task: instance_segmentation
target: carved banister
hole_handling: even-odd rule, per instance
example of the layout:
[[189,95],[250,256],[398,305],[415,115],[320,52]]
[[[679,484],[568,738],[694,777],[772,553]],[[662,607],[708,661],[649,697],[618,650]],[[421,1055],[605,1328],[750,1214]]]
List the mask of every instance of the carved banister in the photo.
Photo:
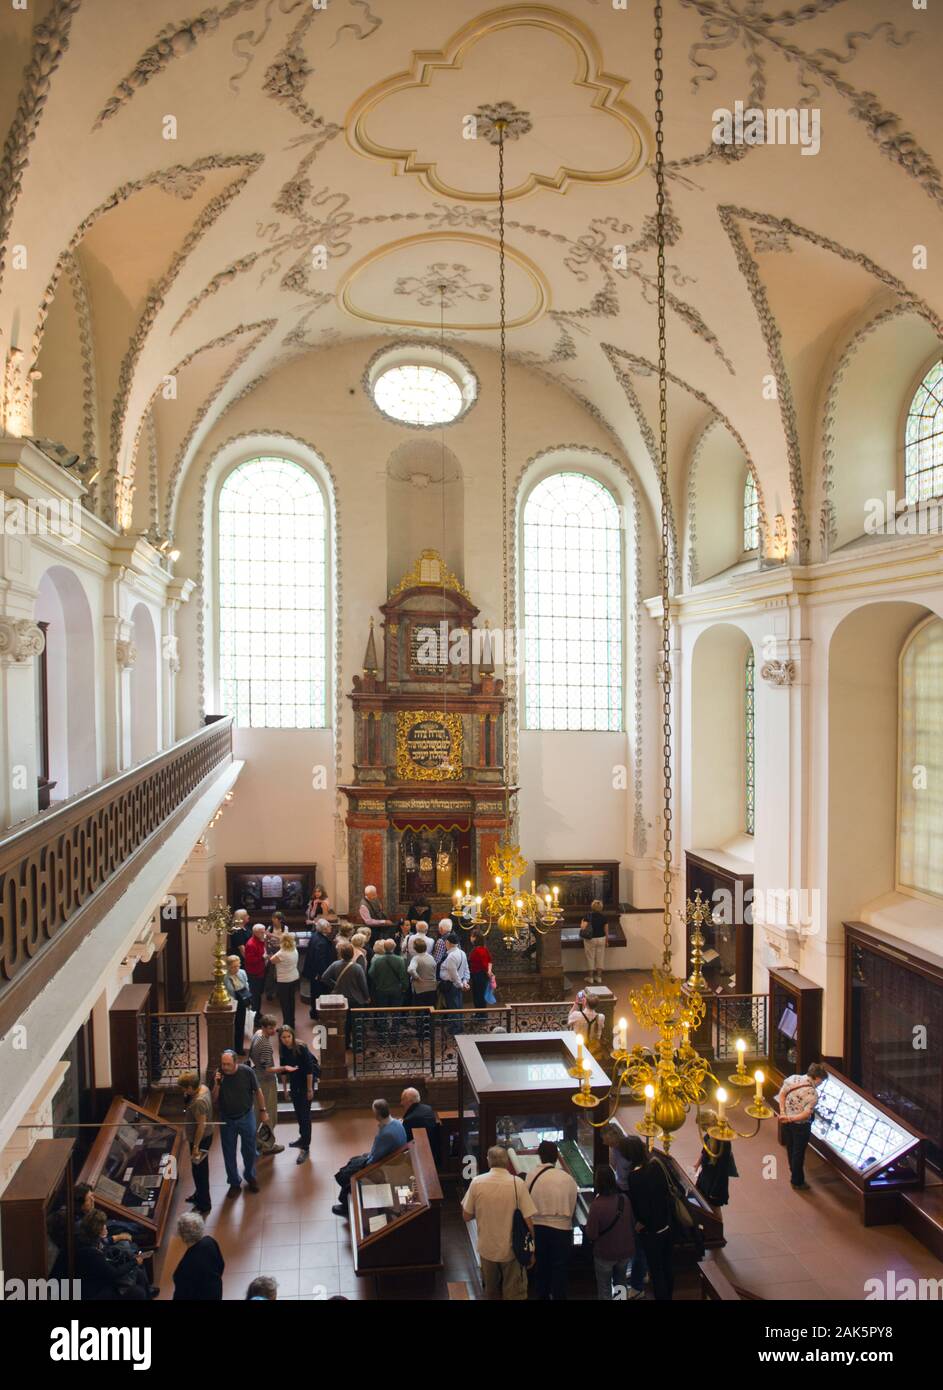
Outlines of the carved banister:
[[78,945],[84,923],[76,934],[71,929],[93,900],[123,891],[128,868],[142,849],[181,818],[181,810],[213,772],[232,759],[232,719],[227,717],[199,730],[142,763],[77,796],[55,809],[11,829],[0,841],[0,1033],[23,1011],[67,956]]

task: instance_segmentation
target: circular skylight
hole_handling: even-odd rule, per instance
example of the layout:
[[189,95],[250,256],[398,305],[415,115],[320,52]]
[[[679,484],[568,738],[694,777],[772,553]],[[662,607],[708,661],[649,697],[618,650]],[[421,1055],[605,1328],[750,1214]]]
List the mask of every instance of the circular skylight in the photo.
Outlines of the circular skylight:
[[374,398],[379,409],[395,419],[404,423],[425,426],[450,423],[461,413],[465,405],[459,383],[447,372],[431,365],[405,364],[388,368],[378,376],[373,386]]

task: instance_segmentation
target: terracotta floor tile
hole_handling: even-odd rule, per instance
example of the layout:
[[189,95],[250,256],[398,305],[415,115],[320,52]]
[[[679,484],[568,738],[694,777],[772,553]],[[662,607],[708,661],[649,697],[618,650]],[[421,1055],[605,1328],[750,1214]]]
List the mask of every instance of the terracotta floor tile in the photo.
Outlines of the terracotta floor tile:
[[290,1270],[297,1272],[300,1267],[301,1250],[298,1245],[285,1245],[279,1246],[271,1245],[267,1247],[263,1243],[260,1259],[262,1273],[274,1273]]

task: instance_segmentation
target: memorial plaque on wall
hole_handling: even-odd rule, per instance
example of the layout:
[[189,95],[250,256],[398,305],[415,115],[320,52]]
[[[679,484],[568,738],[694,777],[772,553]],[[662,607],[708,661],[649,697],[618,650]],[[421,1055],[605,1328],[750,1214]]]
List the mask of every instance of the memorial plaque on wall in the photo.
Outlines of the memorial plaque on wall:
[[431,711],[398,711],[397,717],[396,755],[397,759],[396,773],[399,778],[407,780],[460,780],[463,773],[463,748],[461,715]]

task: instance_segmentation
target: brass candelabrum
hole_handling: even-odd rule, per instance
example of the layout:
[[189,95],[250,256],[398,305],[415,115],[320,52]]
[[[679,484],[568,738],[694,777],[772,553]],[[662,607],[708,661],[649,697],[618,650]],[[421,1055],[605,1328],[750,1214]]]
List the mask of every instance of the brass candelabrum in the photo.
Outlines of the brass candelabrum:
[[205,916],[196,920],[196,929],[205,934],[215,933],[213,988],[208,1001],[210,1008],[229,1007],[231,1000],[225,985],[226,967],[226,941],[232,928],[233,914],[220,895],[216,895],[213,908]]
[[532,881],[530,892],[514,888],[514,882],[526,869],[527,863],[518,846],[506,841],[498,845],[486,864],[494,880],[494,888],[472,899],[470,881],[466,882],[466,895],[456,894],[463,904],[473,904],[474,915],[470,924],[487,934],[495,924],[504,935],[515,936],[526,927],[544,934],[561,920],[563,912],[558,903],[558,890],[554,888],[552,898],[549,893],[541,900]]

